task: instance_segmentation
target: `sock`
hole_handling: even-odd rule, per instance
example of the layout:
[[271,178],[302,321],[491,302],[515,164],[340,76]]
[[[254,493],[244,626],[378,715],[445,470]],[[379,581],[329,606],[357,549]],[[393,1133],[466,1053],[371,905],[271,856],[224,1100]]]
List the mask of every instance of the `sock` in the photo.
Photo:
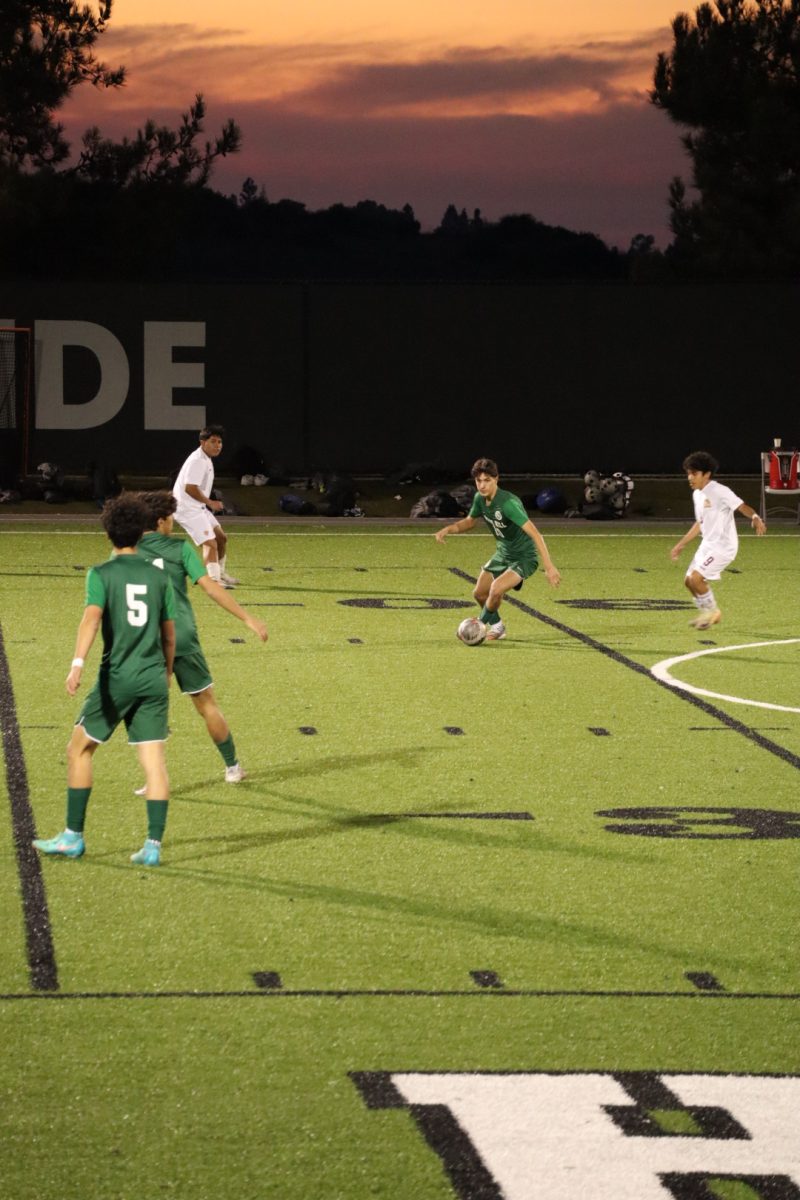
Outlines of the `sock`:
[[226,574],[226,562],[227,554],[219,560],[221,572],[222,574]]
[[233,737],[230,731],[227,737],[224,741],[215,744],[227,767],[233,766],[237,761],[237,757]]
[[217,583],[221,583],[220,574],[221,576],[221,571],[219,562],[215,562],[209,561],[206,565],[207,574]]
[[147,799],[146,803],[148,824],[148,839],[158,842],[162,841],[167,819],[168,800],[151,800]]
[[486,624],[493,625],[500,622],[500,619],[498,611],[493,611],[484,606],[480,615],[480,620]]
[[83,833],[87,806],[92,788],[73,788],[67,787],[67,805],[66,828],[77,833]]
[[698,595],[695,599],[698,608],[703,611],[714,611],[717,606],[713,591],[710,587],[708,592],[702,595]]

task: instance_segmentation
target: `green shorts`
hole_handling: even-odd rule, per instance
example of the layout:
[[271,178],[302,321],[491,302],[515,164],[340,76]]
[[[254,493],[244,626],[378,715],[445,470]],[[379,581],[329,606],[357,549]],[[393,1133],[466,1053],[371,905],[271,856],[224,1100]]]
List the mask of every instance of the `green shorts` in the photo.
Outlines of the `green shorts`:
[[167,740],[168,734],[168,694],[166,689],[161,693],[139,696],[117,692],[107,680],[98,679],[85,701],[76,723],[81,726],[92,740],[101,743],[108,741],[119,723],[124,721],[130,744]]
[[183,694],[195,694],[207,689],[213,682],[208,666],[200,646],[196,644],[190,651],[184,654],[177,654],[174,663],[174,675]]
[[530,550],[515,551],[497,548],[494,554],[484,565],[482,569],[490,573],[496,578],[510,569],[520,576],[522,580],[529,578],[538,568],[538,558],[532,545]]

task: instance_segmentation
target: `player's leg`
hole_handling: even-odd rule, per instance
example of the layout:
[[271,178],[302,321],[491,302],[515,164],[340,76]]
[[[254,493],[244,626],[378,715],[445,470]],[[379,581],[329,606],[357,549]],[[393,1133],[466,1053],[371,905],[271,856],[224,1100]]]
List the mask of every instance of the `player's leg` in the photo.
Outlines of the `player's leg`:
[[190,537],[200,552],[204,564],[210,577],[220,584],[220,568],[216,530],[219,524],[213,514],[207,508],[200,508],[196,511],[176,513],[176,520]]
[[719,580],[721,572],[731,559],[723,558],[702,544],[688,568],[684,581],[685,586],[690,593],[699,615],[689,623],[698,630],[706,630],[721,620],[721,613],[710,581]]
[[217,702],[212,685],[199,692],[191,694],[192,703],[204,721],[209,734],[225,764],[225,781],[231,783],[239,783],[247,776],[238,760],[234,740],[227,722]]
[[77,859],[84,853],[85,847],[83,833],[87,808],[93,781],[93,756],[98,746],[109,739],[121,718],[111,697],[102,695],[96,682],[85,701],[76,724],[73,728],[67,750],[68,762],[65,830],[54,838],[33,840],[33,846],[44,854]]
[[164,746],[168,732],[167,723],[168,700],[166,692],[160,696],[150,696],[140,699],[126,716],[129,738],[129,742],[136,747],[137,755],[145,776],[145,788],[148,832],[142,849],[131,856],[132,863],[149,867],[158,866],[160,862],[161,845],[166,824],[169,798],[169,782],[166,765]]
[[485,604],[481,617],[489,627],[486,641],[500,640],[506,636],[505,626],[499,616],[499,608],[506,593],[519,585],[523,582],[523,576],[511,568],[508,568],[500,574],[494,577]]
[[473,590],[473,597],[478,604],[483,608],[487,600],[493,579],[492,574],[484,568],[482,568],[475,586]]
[[239,580],[230,575],[226,570],[227,536],[224,532],[221,525],[217,524],[214,531],[217,545],[217,555],[220,566],[220,581],[223,587],[230,589],[238,586]]

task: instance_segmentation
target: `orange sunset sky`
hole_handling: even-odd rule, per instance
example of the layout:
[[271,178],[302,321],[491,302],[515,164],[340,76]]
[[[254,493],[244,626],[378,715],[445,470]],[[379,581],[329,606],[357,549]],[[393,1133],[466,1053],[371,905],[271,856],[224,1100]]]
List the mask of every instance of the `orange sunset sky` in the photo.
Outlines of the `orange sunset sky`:
[[115,0],[110,27],[98,44],[99,57],[109,65],[128,67],[128,84],[116,94],[80,87],[59,115],[76,150],[83,130],[96,123],[107,136],[131,134],[149,117],[173,125],[198,90],[207,98],[207,134],[214,134],[229,116],[243,129],[243,151],[217,166],[211,182],[217,190],[236,193],[250,175],[274,201],[288,196],[315,208],[369,198],[395,208],[409,202],[426,228],[436,226],[449,202],[494,219],[511,212],[529,212],[545,222],[590,231],[625,249],[634,233],[654,233],[661,246],[668,241],[666,194],[671,176],[689,171],[676,128],[645,100],[657,52],[671,47],[670,21],[685,5],[666,0],[496,0],[492,5],[471,0],[338,0],[334,2],[241,0],[227,6],[202,0]]

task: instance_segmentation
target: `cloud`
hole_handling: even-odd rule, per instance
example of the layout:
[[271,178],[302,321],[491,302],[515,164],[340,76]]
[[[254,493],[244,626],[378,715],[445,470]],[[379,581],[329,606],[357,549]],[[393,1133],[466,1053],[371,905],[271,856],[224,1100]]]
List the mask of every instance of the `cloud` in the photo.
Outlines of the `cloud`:
[[[130,135],[149,117],[172,126],[195,92],[202,89],[208,104],[207,132],[211,136],[230,115],[243,127],[243,152],[217,164],[211,186],[237,194],[245,177],[252,176],[272,200],[290,196],[314,208],[369,198],[396,208],[410,202],[426,228],[437,225],[448,203],[481,210],[491,220],[511,212],[529,212],[546,222],[589,231],[625,248],[637,232],[654,233],[662,246],[668,241],[666,195],[670,177],[687,169],[676,128],[647,102],[644,91],[658,45],[656,35],[556,48],[550,53],[519,48],[453,49],[411,59],[412,46],[358,44],[255,47],[241,44],[233,30],[200,39],[182,25],[178,37],[154,30],[140,32],[128,45],[142,59],[122,97],[82,88],[61,115],[75,144],[86,126],[98,123],[106,136]],[[124,55],[103,54],[107,62],[125,61]]]

